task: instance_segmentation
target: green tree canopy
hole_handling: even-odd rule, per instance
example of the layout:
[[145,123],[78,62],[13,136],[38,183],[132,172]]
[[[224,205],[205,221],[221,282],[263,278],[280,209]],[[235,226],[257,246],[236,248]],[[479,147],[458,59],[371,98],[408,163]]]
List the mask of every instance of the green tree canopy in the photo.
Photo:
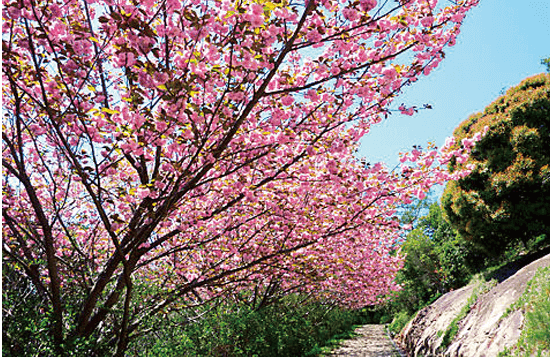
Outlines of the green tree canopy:
[[550,121],[550,74],[541,74],[526,79],[517,86],[510,89],[486,108],[483,112],[472,115],[455,130],[457,145],[465,145],[459,141],[487,126],[489,130],[484,138],[475,145],[471,158],[461,164],[454,158],[449,164],[451,171],[469,165],[473,168],[472,173],[460,180],[449,182],[442,197],[442,204],[448,219],[459,232],[462,237],[473,242],[487,253],[495,256],[503,252],[507,245],[519,241],[525,242],[538,235],[547,234],[550,229]]

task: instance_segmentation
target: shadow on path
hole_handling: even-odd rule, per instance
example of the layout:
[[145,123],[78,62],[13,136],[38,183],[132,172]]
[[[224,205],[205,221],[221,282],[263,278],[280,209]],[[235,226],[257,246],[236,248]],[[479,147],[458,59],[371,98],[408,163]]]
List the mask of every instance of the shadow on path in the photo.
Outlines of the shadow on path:
[[334,357],[398,357],[402,356],[398,349],[393,344],[386,333],[384,325],[376,324],[367,324],[356,329],[355,331],[356,337],[342,342],[341,346],[335,349],[327,356]]

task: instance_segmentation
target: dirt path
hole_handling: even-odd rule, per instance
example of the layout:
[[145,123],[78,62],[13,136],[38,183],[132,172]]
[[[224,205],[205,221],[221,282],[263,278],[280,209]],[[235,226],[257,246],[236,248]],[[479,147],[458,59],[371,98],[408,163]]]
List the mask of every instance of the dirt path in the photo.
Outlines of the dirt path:
[[360,327],[355,330],[357,336],[349,340],[344,341],[341,346],[333,350],[328,356],[333,357],[400,357],[401,355],[399,351],[395,348],[385,331],[384,325],[373,324],[369,324]]

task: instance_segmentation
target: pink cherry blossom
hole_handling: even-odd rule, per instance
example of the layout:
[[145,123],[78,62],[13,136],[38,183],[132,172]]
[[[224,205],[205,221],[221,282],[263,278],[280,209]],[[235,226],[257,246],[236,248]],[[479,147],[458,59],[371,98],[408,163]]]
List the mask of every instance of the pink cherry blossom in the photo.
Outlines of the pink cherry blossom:
[[422,17],[421,22],[422,26],[427,27],[431,27],[434,22],[434,17],[432,16],[427,16],[423,18]]
[[[83,2],[65,1],[55,3],[38,0],[21,7],[19,2],[4,1],[3,110],[7,114],[3,129],[3,215],[2,238],[8,260],[16,263],[50,302],[52,341],[64,343],[65,338],[110,334],[101,327],[118,321],[115,334],[120,341],[113,354],[124,354],[126,338],[134,336],[121,328],[126,322],[135,328],[148,313],[181,308],[191,292],[205,302],[241,293],[265,292],[273,281],[279,282],[279,292],[298,292],[349,307],[359,307],[379,302],[397,287],[393,281],[404,260],[398,247],[405,230],[394,217],[401,206],[424,196],[432,185],[467,175],[472,166],[449,173],[444,165],[455,158],[460,165],[487,130],[457,144],[451,137],[442,149],[413,150],[401,156],[401,170],[390,171],[385,165],[356,157],[359,139],[396,108],[393,101],[405,85],[430,73],[441,62],[443,49],[458,35],[463,17],[478,1],[442,2],[419,0],[396,2],[322,0],[297,3],[215,0],[121,1],[97,0],[85,7]],[[156,292],[135,303],[137,281]],[[69,296],[79,311],[68,315],[63,303]],[[397,107],[406,115],[414,114],[414,105]],[[38,270],[22,269],[37,264]]]
[[285,106],[289,106],[293,104],[294,102],[294,98],[292,96],[288,95],[281,98],[281,104],[283,104]]
[[245,19],[249,21],[253,27],[259,27],[263,25],[264,21],[263,6],[259,4],[253,4],[249,7],[248,11],[245,16]]

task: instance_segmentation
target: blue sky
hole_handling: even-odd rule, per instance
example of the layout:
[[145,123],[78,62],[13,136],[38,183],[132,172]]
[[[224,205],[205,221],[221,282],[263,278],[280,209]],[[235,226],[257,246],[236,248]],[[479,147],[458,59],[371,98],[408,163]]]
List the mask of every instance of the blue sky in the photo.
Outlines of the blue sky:
[[545,66],[541,65],[541,59],[550,56],[550,0],[481,0],[480,5],[470,11],[462,26],[456,45],[447,49],[446,56],[437,69],[411,86],[393,103],[396,108],[402,103],[420,106],[427,102],[434,107],[430,110],[423,110],[411,117],[395,113],[379,125],[372,127],[370,133],[363,138],[358,155],[372,162],[384,162],[391,168],[397,165],[399,152],[410,151],[415,143],[424,146],[430,141],[442,146],[446,138],[451,135],[454,129],[471,114],[481,111],[501,94],[503,90],[515,85],[525,78],[545,71]]

